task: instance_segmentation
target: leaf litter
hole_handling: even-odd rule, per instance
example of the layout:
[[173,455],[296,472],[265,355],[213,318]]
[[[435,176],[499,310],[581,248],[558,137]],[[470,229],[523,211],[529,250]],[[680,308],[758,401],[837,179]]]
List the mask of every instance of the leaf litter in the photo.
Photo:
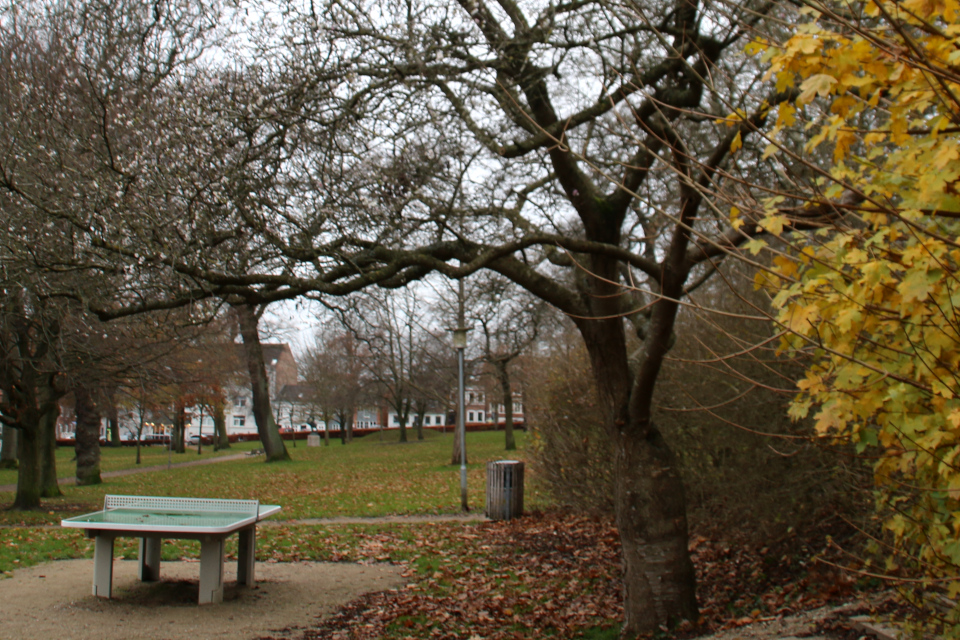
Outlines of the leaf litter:
[[[339,560],[361,562],[391,562],[404,568],[405,587],[363,595],[302,634],[303,640],[364,640],[376,638],[434,638],[442,640],[476,637],[496,640],[532,637],[578,638],[587,633],[600,637],[614,637],[623,615],[621,604],[621,560],[619,536],[613,520],[558,512],[536,513],[508,521],[471,524],[437,523],[398,526],[387,529],[361,531],[353,536],[331,536],[325,555]],[[775,542],[762,545],[737,539],[736,533],[722,538],[698,534],[691,536],[691,553],[697,572],[701,620],[687,623],[663,637],[685,638],[774,619],[844,601],[866,586],[836,566],[843,556],[828,534],[843,533],[819,528],[800,536],[793,532]]]

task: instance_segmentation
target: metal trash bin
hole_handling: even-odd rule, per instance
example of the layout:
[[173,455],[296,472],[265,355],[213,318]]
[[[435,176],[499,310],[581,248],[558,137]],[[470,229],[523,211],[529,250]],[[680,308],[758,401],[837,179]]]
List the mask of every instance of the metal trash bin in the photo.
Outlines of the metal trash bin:
[[523,496],[524,462],[511,460],[488,461],[487,469],[486,516],[493,520],[505,520],[522,516],[523,512]]

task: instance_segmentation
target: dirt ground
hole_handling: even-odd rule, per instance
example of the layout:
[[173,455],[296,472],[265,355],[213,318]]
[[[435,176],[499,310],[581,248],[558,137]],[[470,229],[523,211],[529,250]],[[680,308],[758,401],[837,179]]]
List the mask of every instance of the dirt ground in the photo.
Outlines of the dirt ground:
[[4,613],[0,634],[4,640],[67,638],[75,640],[127,640],[134,637],[153,640],[200,640],[219,638],[250,640],[266,635],[277,638],[300,636],[296,631],[363,593],[395,588],[402,584],[398,568],[387,565],[365,565],[341,563],[258,563],[256,567],[257,585],[253,589],[236,586],[236,563],[225,563],[225,592],[223,604],[197,606],[199,562],[166,562],[161,565],[161,582],[144,584],[137,580],[137,561],[114,560],[113,598],[108,600],[91,596],[93,563],[91,559],[53,562],[15,571],[11,579],[0,580],[0,609]]

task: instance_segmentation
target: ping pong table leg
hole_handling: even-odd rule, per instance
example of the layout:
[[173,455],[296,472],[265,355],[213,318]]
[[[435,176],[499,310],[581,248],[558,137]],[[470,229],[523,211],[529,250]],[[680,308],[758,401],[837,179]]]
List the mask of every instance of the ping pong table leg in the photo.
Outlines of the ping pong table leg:
[[158,581],[160,578],[161,546],[162,542],[159,537],[141,537],[139,544],[139,579],[142,581]]
[[112,591],[112,577],[114,542],[114,537],[106,535],[95,535],[95,543],[93,585],[92,592],[94,596],[110,598]]
[[223,596],[223,538],[218,538],[209,537],[201,539],[199,595],[199,604],[216,603],[222,602]]
[[239,530],[238,551],[237,580],[238,584],[242,584],[251,587],[255,585],[255,558],[256,536],[255,527]]

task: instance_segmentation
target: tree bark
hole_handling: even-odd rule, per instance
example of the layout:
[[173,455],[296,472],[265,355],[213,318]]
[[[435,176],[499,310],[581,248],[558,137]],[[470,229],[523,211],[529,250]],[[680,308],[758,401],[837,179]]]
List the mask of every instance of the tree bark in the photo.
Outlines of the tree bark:
[[100,464],[100,446],[99,437],[102,418],[98,405],[90,390],[80,384],[74,390],[76,418],[76,437],[75,441],[76,461],[76,482],[78,486],[102,484]]
[[40,508],[40,498],[45,497],[56,497],[62,495],[57,479],[56,460],[56,423],[59,412],[58,400],[63,394],[56,384],[58,377],[54,374],[42,374],[30,365],[21,375],[20,396],[17,403],[19,417],[18,428],[18,455],[19,459],[17,491],[12,507],[21,510],[31,510]]
[[35,510],[40,508],[41,500],[41,442],[39,425],[37,424],[32,428],[25,428],[20,430],[19,439],[19,460],[17,490],[12,508],[20,510]]
[[269,388],[258,330],[258,316],[254,308],[248,305],[238,305],[233,307],[236,312],[243,341],[246,362],[251,384],[253,412],[267,462],[289,460],[290,458],[273,417],[270,403]]
[[[56,435],[56,426],[60,411],[59,405],[55,399],[46,404],[46,410],[40,415],[41,469],[41,495],[46,498],[59,497],[63,495],[59,487],[58,474],[56,464],[56,452],[57,448]],[[56,397],[60,394],[54,394],[51,389],[51,397]]]
[[[654,305],[641,353],[633,371],[627,359],[625,327],[622,320],[582,320],[577,324],[589,353],[601,404],[604,408],[615,449],[613,453],[616,478],[614,502],[624,561],[624,622],[622,638],[654,633],[662,626],[698,618],[695,574],[688,550],[688,530],[684,489],[673,453],[652,421],[653,394],[663,361],[670,348],[678,305],[670,299],[679,299],[685,272],[664,275],[663,287],[664,297]],[[597,300],[611,297],[602,284],[594,287]],[[603,261],[594,261],[594,273],[604,274]],[[600,308],[597,317],[612,317],[608,309]]]
[[505,450],[510,451],[516,450],[516,446],[513,428],[513,414],[512,395],[507,361],[498,360],[494,362],[496,374],[501,390],[505,421]]
[[224,403],[218,401],[214,406],[215,436],[215,443],[214,450],[221,450],[230,448],[230,444],[227,432],[226,419]]
[[[110,446],[122,446],[118,412],[115,401],[114,395],[116,392],[115,388],[108,391],[103,394],[104,405],[103,410],[108,422],[108,430]],[[143,433],[138,432],[138,440]]]
[[175,404],[170,446],[172,450],[177,453],[185,453],[186,408],[183,404],[182,400],[178,399]]
[[44,497],[57,497],[61,495],[58,484],[55,457],[56,449],[55,428],[58,411],[48,410],[44,415],[34,408],[25,413],[24,427],[19,434],[20,454],[17,489],[13,507],[22,510],[31,510],[40,508],[40,499]]
[[688,534],[684,490],[673,454],[656,428],[650,424],[648,437],[642,438],[621,434],[616,443],[615,471],[618,479],[615,493],[616,519],[621,538],[624,567],[624,637],[630,637],[663,624],[676,624],[682,619],[697,620],[698,612],[695,591],[696,583],[694,569],[688,553]]
[[18,430],[4,425],[0,425],[0,429],[2,429],[2,449],[0,449],[0,469],[16,469],[18,465]]
[[409,401],[402,400],[398,405],[399,438],[400,443],[406,443],[408,440],[407,435],[406,424],[409,417]]
[[418,441],[423,440],[424,438],[423,425],[427,408],[425,404],[423,404],[418,407],[416,415],[416,420],[415,427]]

